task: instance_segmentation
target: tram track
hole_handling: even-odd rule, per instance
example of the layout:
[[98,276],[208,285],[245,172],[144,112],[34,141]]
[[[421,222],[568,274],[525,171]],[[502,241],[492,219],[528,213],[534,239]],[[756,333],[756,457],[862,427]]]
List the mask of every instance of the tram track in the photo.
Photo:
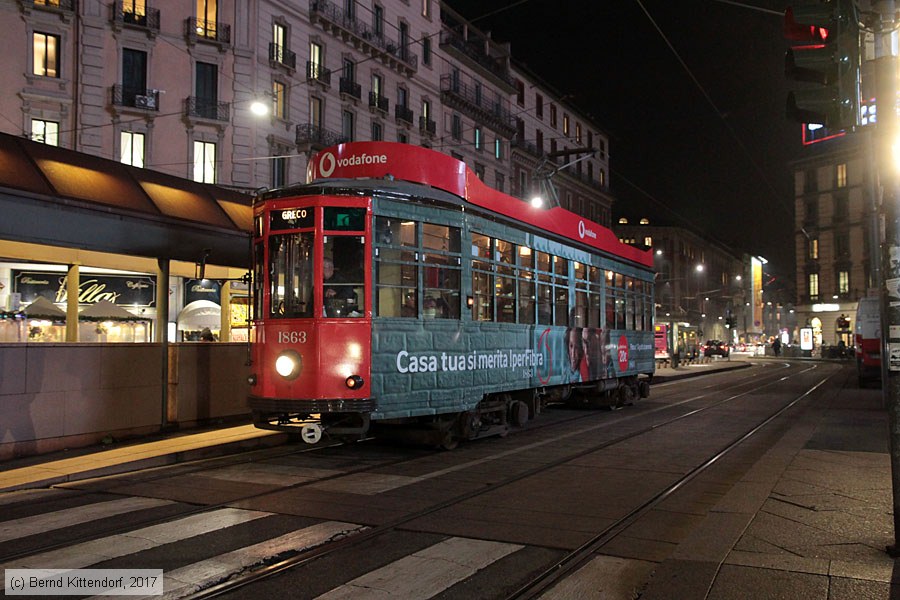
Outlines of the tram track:
[[[124,533],[135,528],[164,524],[184,517],[208,513],[240,503],[259,499],[270,495],[342,478],[405,464],[421,459],[424,455],[418,454],[379,462],[306,481],[232,498],[221,502],[196,506],[191,509],[164,516],[132,522],[127,526],[116,525],[93,528],[90,534],[67,540],[43,545],[0,557],[0,563],[11,563],[31,555],[52,551],[109,536]],[[524,429],[514,433],[521,444],[491,458],[496,459],[535,447],[535,443],[528,443],[528,438],[547,432],[555,428],[567,430],[551,439],[557,440],[593,431],[621,425],[626,422],[653,414],[677,409],[691,403],[707,399],[719,390],[718,384],[711,384],[700,388],[712,390],[624,416],[620,419],[608,420],[572,430],[572,424],[596,418],[597,410],[577,410],[574,415],[543,423],[539,418]],[[239,456],[219,457],[197,461],[188,468],[182,467],[174,473],[168,470],[145,477],[131,478],[126,484],[145,484],[159,482],[176,477],[280,459],[307,453],[322,452],[347,445],[339,443],[326,446],[292,448],[288,451],[270,454],[271,449],[255,451],[266,455],[253,457]],[[628,440],[728,402],[782,380],[784,376],[781,372],[763,375],[749,375],[730,385],[733,390],[752,384],[752,389],[729,396],[710,405],[694,409],[657,423],[625,433],[575,455],[565,457],[547,467],[556,465]],[[121,474],[109,476],[111,483],[105,487],[76,490],[79,495],[106,494],[120,496],[122,483]],[[475,496],[463,496],[430,508],[421,514],[411,515],[402,522],[418,518]],[[467,469],[468,462],[444,471]],[[796,374],[815,369],[814,365],[803,369]],[[522,478],[540,473],[538,472],[523,474]],[[513,484],[516,479],[498,485]],[[17,506],[11,503],[6,509]],[[370,439],[359,443],[374,442]],[[211,468],[209,462],[217,463]],[[541,445],[551,442],[536,442]]]
[[[318,559],[344,551],[399,529],[412,522],[442,510],[491,493],[499,489],[549,471],[601,450],[607,449],[622,443],[724,405],[788,378],[815,370],[815,365],[790,375],[773,377],[771,382],[761,383],[758,379],[753,389],[734,394],[709,405],[695,409],[660,422],[647,425],[531,468],[473,491],[463,493],[381,524],[360,530],[339,540],[329,541],[319,546],[300,551],[294,555],[235,576],[226,581],[215,584],[185,597],[196,600],[221,596],[309,564]],[[648,501],[632,510],[609,526],[518,590],[510,598],[532,598],[581,565],[599,548],[611,541],[631,524],[742,444],[824,384],[835,373],[826,373],[818,382],[790,400],[753,427],[718,451],[673,483],[657,493]],[[514,450],[493,456],[488,460],[511,454]],[[695,397],[680,401],[678,405],[697,400]],[[587,429],[569,433],[575,435],[583,434]],[[532,450],[540,442],[529,445]],[[456,469],[467,468],[463,464]]]

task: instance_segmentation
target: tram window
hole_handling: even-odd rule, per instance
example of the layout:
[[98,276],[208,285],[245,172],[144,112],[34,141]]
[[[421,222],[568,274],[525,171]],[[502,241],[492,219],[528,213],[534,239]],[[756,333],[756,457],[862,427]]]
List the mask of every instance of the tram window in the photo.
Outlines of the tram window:
[[427,223],[423,223],[423,233],[422,246],[427,249],[441,250],[452,253],[460,253],[461,241],[460,229],[456,227],[443,226]]
[[436,267],[425,265],[425,285],[423,289],[423,317],[428,318],[442,318],[459,319],[461,301],[460,292],[461,270],[457,267]]
[[[472,281],[474,301],[472,318],[476,321],[493,321],[494,298],[492,281],[494,277],[492,273],[473,268],[472,277]],[[487,263],[482,263],[474,261],[477,265],[487,265]]]
[[600,317],[602,309],[602,296],[597,292],[591,291],[588,295],[588,309],[587,326],[589,327],[596,328],[601,327]]
[[252,296],[253,298],[253,310],[252,312],[253,318],[259,318],[263,316],[264,283],[265,255],[265,245],[260,241],[254,245],[253,276],[253,282],[254,288]]
[[629,295],[625,297],[626,317],[626,329],[632,330],[636,329],[635,324],[635,303],[637,299],[633,295]]
[[519,266],[524,269],[533,270],[534,268],[534,252],[529,248],[525,246],[519,246],[518,252],[519,260]]
[[626,314],[625,307],[626,301],[624,297],[617,294],[615,298],[616,320],[616,327],[620,329],[626,329]]
[[535,323],[535,282],[531,279],[520,279],[518,282],[518,322],[521,323],[531,324]]
[[363,271],[365,252],[365,238],[361,236],[344,236],[325,236],[323,243],[323,287],[322,291],[323,303],[322,316],[340,318],[364,316],[365,282]]
[[554,287],[555,307],[554,324],[558,326],[564,326],[568,325],[569,318],[568,311],[568,307],[569,291],[567,287],[558,285]]
[[383,217],[377,217],[375,221],[375,234],[376,244],[381,245],[413,247],[417,246],[416,221],[396,219]]
[[497,271],[502,274],[511,275],[514,273],[515,259],[515,245],[509,242],[499,239],[495,239],[495,259],[497,262]]
[[356,231],[360,232],[365,230],[366,208],[332,207],[324,207],[323,229],[327,231]]
[[543,325],[552,325],[552,287],[547,284],[538,284],[537,288],[538,318],[538,324]]
[[576,290],[575,295],[575,304],[573,310],[573,321],[572,326],[577,327],[582,327],[586,326],[588,315],[588,295],[586,291],[580,290]]
[[269,313],[273,318],[300,318],[313,316],[313,266],[313,233],[303,233],[271,236],[269,246],[269,296],[270,300]]
[[496,285],[497,317],[497,322],[503,322],[512,323],[516,322],[516,304],[514,278],[508,277],[498,276]]

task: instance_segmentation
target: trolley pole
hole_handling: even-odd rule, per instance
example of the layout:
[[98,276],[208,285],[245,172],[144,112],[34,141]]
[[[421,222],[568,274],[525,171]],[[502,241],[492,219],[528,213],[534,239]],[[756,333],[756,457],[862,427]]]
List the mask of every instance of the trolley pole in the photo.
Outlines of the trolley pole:
[[900,264],[900,218],[897,169],[893,148],[898,140],[897,91],[897,61],[893,49],[894,0],[882,0],[876,4],[882,19],[875,40],[876,101],[881,106],[876,127],[876,165],[882,190],[883,239],[881,251],[882,276],[884,285],[880,288],[882,333],[882,363],[887,365],[886,378],[881,384],[889,416],[889,433],[892,479],[894,544],[886,548],[892,557],[900,556],[900,357],[895,360],[893,353],[900,355]]

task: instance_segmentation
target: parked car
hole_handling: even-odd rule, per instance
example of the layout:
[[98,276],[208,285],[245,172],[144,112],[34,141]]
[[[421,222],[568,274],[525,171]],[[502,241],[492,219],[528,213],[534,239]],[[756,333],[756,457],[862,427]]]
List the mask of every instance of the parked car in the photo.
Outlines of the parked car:
[[707,340],[703,345],[702,349],[704,357],[719,356],[728,357],[730,352],[729,346],[726,342],[718,340]]

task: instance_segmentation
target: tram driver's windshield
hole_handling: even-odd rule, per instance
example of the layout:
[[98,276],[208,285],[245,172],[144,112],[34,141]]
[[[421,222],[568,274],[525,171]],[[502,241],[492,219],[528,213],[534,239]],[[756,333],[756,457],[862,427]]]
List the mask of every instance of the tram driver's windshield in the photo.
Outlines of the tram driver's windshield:
[[277,318],[300,318],[313,316],[313,232],[270,236],[269,278],[270,286],[270,316]]

